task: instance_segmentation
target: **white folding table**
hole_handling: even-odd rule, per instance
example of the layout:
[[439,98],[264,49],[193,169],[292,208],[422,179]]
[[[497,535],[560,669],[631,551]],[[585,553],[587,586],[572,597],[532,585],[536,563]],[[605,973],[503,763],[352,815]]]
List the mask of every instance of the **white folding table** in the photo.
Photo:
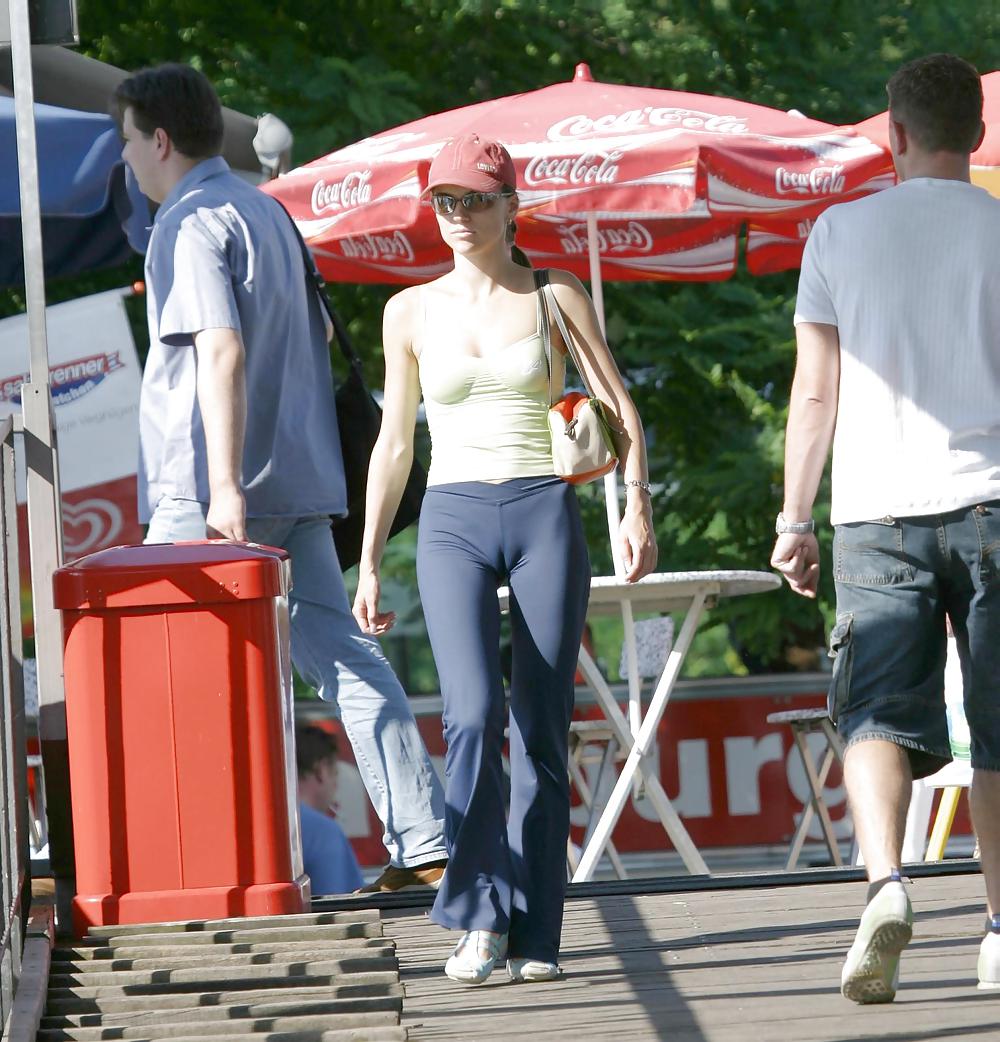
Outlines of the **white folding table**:
[[[618,744],[627,755],[610,797],[586,843],[572,881],[589,881],[610,840],[633,785],[641,774],[646,794],[689,872],[708,874],[708,869],[661,784],[648,755],[698,625],[705,611],[721,598],[768,591],[780,587],[780,578],[775,573],[756,571],[699,571],[654,573],[631,585],[617,576],[600,576],[592,578],[588,615],[621,612],[626,620],[625,633],[627,660],[635,664],[634,629],[630,624],[633,611],[662,614],[685,611],[684,621],[653,692],[649,706],[643,716],[640,685],[635,668],[629,668],[629,722],[587,650],[581,645],[578,664],[612,729]],[[502,608],[506,611],[509,593],[506,586],[497,591]]]

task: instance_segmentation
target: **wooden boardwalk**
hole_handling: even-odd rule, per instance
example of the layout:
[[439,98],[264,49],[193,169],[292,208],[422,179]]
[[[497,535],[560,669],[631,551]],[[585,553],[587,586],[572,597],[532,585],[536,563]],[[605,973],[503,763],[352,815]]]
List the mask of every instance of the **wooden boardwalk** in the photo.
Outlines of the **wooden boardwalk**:
[[984,916],[982,878],[975,874],[916,879],[911,890],[917,921],[914,938],[903,959],[901,988],[892,1006],[858,1007],[839,995],[839,971],[865,901],[865,885],[857,882],[569,900],[563,935],[563,982],[514,986],[502,970],[477,989],[458,985],[443,976],[442,967],[457,936],[428,923],[425,909],[382,909],[385,934],[396,941],[405,996],[402,1021],[412,1042],[435,1040],[540,1039],[695,1042],[828,1042],[851,1039],[888,1039],[904,1042],[1000,1039],[1000,993],[976,990],[976,963]]

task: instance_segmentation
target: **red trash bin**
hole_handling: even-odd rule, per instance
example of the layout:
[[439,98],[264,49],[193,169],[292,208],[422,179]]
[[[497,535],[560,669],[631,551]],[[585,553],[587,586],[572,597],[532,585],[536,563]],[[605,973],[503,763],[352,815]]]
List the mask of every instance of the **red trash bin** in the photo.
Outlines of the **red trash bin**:
[[309,908],[309,878],[303,874],[297,809],[287,605],[290,576],[287,553],[271,547],[216,541],[119,547],[97,552],[55,572],[55,606],[62,610],[67,721],[77,880],[73,925],[81,934],[91,925],[302,912]]

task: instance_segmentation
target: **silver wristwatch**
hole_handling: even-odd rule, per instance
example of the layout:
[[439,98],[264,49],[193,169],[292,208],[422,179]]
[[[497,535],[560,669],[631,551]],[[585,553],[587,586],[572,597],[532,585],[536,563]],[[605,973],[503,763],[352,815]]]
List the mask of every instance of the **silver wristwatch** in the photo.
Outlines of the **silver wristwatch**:
[[785,519],[783,513],[779,513],[776,518],[775,525],[775,531],[777,535],[786,534],[802,535],[811,533],[815,531],[815,520],[813,519],[803,522],[790,522]]

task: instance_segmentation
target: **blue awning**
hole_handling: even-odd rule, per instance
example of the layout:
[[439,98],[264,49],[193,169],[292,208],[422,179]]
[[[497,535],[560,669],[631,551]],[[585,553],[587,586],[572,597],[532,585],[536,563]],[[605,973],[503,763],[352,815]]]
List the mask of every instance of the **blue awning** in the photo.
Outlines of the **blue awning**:
[[[46,278],[56,278],[123,264],[133,253],[130,241],[141,251],[145,244],[147,226],[151,223],[148,203],[122,161],[120,137],[111,116],[40,105],[35,106],[43,244]],[[0,96],[0,288],[23,284],[23,269],[14,99]]]

